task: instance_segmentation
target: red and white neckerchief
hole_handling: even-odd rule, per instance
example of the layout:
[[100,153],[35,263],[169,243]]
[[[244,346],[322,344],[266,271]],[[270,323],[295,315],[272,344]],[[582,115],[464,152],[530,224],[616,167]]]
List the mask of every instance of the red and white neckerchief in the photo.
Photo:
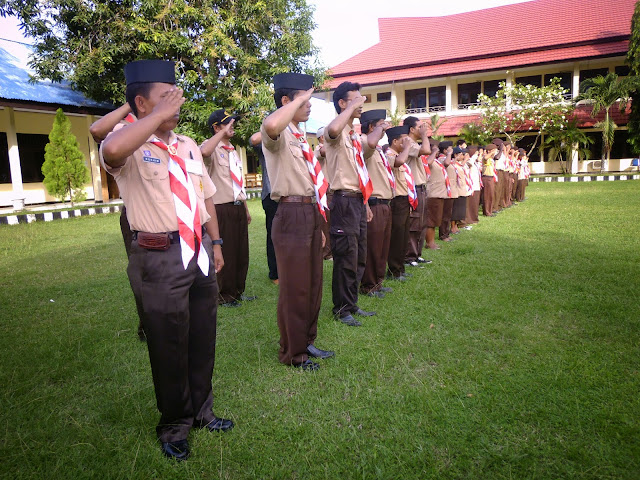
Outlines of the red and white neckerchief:
[[233,193],[234,201],[236,201],[241,193],[246,197],[242,172],[242,166],[240,158],[235,149],[232,145],[221,145],[224,150],[229,154],[229,161],[230,173],[232,180]]
[[359,179],[359,186],[362,193],[364,203],[366,204],[373,191],[373,186],[367,170],[361,142],[359,137],[354,130],[350,130],[349,135],[352,143],[354,156],[356,161],[356,167]]
[[383,152],[381,146],[376,146],[376,149],[380,155],[382,159],[387,175],[391,189],[394,190],[396,186],[395,181],[395,177],[389,162],[386,156]]
[[177,155],[178,139],[171,145],[167,145],[161,140],[156,137],[150,142],[169,153],[169,160],[168,165],[170,186],[173,196],[178,222],[181,250],[183,265],[185,270],[198,249],[197,264],[204,275],[208,277],[209,267],[209,257],[202,243],[202,229],[195,189],[191,178],[187,172],[185,161]]
[[473,194],[473,184],[471,179],[469,167],[465,167],[463,164],[462,168],[465,175],[465,180],[467,188],[467,191],[469,195]]
[[130,113],[125,117],[124,121],[128,123],[133,123],[136,121],[136,117],[131,113]]
[[326,192],[328,191],[329,185],[325,178],[318,160],[314,155],[304,135],[301,133],[295,132],[289,125],[289,129],[294,136],[299,140],[301,149],[304,157],[305,158],[314,188],[318,208],[320,213],[326,221],[326,211],[328,208]]
[[530,169],[527,161],[524,166],[524,171],[525,179],[528,179],[530,175]]
[[426,173],[427,181],[429,180],[431,175],[431,171],[427,161],[428,157],[425,155],[421,155],[420,158],[424,167],[425,173]]
[[447,158],[444,156],[442,156],[434,161],[440,166],[445,182],[446,189],[448,197],[452,197],[450,182],[449,177],[447,173],[446,168],[442,162],[441,159]]
[[408,194],[408,201],[414,211],[418,208],[418,201],[414,178],[410,169],[409,165],[405,163],[404,165],[405,169],[405,177],[407,186]]

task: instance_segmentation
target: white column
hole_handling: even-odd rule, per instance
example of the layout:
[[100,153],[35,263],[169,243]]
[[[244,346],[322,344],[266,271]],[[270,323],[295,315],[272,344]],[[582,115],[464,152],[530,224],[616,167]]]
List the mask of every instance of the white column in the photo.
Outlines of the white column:
[[574,66],[573,78],[572,87],[572,95],[574,99],[579,93],[580,83],[580,72],[579,63]]
[[579,145],[575,143],[571,151],[571,161],[570,174],[574,174],[578,173],[578,151]]
[[23,186],[20,159],[15,123],[15,116],[13,108],[7,107],[7,110],[9,118],[9,127],[7,133],[7,139],[13,196],[13,205],[15,210],[23,210],[25,197]]
[[391,90],[390,109],[390,113],[391,115],[395,114],[396,110],[398,107],[397,95],[396,90],[396,85],[394,81],[391,86]]
[[453,109],[452,100],[452,84],[451,79],[447,79],[446,84],[446,94],[445,111],[446,115],[451,113]]
[[99,155],[96,143],[89,132],[89,128],[95,120],[94,115],[86,115],[87,127],[87,139],[89,147],[89,152],[90,168],[92,179],[94,198],[95,202],[103,202],[102,181],[99,160]]

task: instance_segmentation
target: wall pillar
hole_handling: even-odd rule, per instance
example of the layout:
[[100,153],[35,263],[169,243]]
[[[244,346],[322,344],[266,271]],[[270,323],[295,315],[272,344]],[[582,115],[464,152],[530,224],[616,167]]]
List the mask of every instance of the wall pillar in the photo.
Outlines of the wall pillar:
[[453,109],[452,98],[452,82],[450,78],[449,77],[446,81],[446,92],[445,113],[447,114],[451,114]]
[[579,93],[580,83],[580,68],[578,64],[577,63],[574,67],[572,87],[572,96],[573,98],[577,97]]
[[6,133],[7,137],[8,151],[12,185],[13,196],[12,198],[14,210],[20,210],[24,209],[25,199],[26,198],[23,187],[20,158],[15,122],[14,108],[7,107],[7,111],[9,119],[9,127]]
[[390,115],[394,115],[398,107],[398,103],[396,89],[396,85],[394,81],[391,86],[391,90],[390,109]]

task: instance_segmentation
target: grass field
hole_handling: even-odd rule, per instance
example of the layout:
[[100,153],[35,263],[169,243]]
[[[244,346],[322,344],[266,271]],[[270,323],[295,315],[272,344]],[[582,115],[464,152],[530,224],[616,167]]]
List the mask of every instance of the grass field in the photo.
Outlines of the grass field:
[[325,262],[324,294],[317,346],[335,350],[337,357],[323,362],[320,371],[309,374],[277,363],[278,335],[275,316],[278,289],[267,280],[264,240],[264,217],[259,201],[251,201],[251,260],[247,293],[258,295],[259,300],[219,312],[216,366],[214,373],[215,413],[235,420],[236,428],[223,436],[197,430],[191,433],[192,458],[180,465],[163,459],[154,435],[158,418],[146,347],[136,339],[137,317],[125,272],[126,260],[116,214],[0,227],[0,477],[9,478],[373,479],[639,479],[640,471],[640,181],[529,185],[527,201],[457,236],[456,241],[429,255],[434,264],[411,271],[415,276],[384,299],[362,298],[361,307],[379,312],[360,328],[347,327],[331,319],[331,263]]

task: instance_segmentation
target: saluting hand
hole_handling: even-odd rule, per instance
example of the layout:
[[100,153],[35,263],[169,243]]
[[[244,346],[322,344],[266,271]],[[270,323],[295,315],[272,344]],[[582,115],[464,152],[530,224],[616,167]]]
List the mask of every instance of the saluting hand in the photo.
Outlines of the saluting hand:
[[183,96],[183,90],[178,87],[172,87],[167,93],[154,107],[153,112],[164,121],[172,120],[179,112],[182,105],[186,100]]
[[347,106],[347,108],[353,108],[353,111],[354,110],[361,107],[365,102],[367,98],[361,95],[359,95],[350,100]]
[[385,131],[388,130],[392,126],[390,122],[384,121],[380,124],[380,126],[384,132]]
[[419,133],[422,138],[423,138],[428,135],[428,124],[424,122],[422,122],[419,127],[418,130]]
[[302,94],[295,98],[297,99],[301,99],[302,103],[309,101],[314,91],[314,87],[313,87],[309,89],[303,94]]
[[403,150],[406,149],[410,148],[412,141],[410,137],[408,136],[407,136],[402,139]]

